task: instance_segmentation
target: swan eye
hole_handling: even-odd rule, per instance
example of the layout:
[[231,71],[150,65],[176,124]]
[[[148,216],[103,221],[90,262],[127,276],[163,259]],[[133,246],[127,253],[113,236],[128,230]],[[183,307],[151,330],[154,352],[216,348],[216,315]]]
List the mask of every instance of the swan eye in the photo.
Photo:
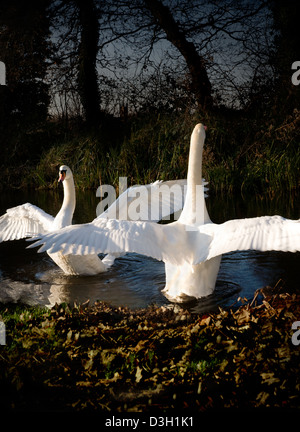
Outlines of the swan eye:
[[59,177],[58,182],[63,182],[65,180],[66,176],[66,171],[68,170],[60,170],[59,173]]

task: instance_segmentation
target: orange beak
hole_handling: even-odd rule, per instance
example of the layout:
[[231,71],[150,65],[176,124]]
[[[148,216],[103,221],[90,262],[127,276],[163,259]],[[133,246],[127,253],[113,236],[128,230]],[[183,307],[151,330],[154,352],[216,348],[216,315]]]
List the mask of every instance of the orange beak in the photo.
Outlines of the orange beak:
[[58,182],[63,182],[65,178],[66,174],[64,171],[62,171],[59,173],[59,177]]

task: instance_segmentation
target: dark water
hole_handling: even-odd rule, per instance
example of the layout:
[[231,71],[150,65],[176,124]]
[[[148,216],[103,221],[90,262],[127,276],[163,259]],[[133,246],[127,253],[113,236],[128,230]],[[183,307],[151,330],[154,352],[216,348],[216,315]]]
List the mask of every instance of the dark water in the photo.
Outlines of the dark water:
[[[47,254],[39,254],[33,249],[26,249],[27,241],[19,241],[0,243],[0,302],[17,302],[32,305],[51,306],[56,303],[67,302],[71,304],[89,301],[91,305],[97,300],[105,301],[115,306],[127,306],[131,308],[145,307],[151,304],[164,305],[170,303],[161,292],[165,283],[164,264],[153,259],[135,254],[129,254],[115,261],[114,265],[108,272],[91,277],[67,276],[51,261]],[[264,252],[247,251],[230,253],[223,255],[215,291],[211,296],[183,305],[192,311],[197,312],[216,309],[218,306],[229,307],[240,297],[251,299],[257,289],[267,286],[283,286],[285,291],[300,292],[299,275],[297,271],[300,264],[300,253]],[[255,196],[245,197],[210,196],[207,200],[207,207],[212,220],[218,224],[228,219],[278,214],[293,219],[299,219],[300,207],[299,200],[294,196],[287,195],[271,198]],[[57,192],[42,191],[29,193],[17,191],[0,194],[0,214],[4,213],[6,209],[26,202],[31,202],[54,216],[60,208],[62,197],[61,191]],[[94,192],[86,191],[77,194],[77,206],[73,223],[90,222],[96,215],[96,208],[99,201]]]

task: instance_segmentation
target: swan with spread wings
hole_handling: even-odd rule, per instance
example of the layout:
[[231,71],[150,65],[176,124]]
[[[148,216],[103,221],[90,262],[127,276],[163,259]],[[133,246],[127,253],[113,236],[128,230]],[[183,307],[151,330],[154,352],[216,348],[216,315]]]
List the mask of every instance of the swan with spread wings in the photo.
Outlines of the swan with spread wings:
[[150,222],[119,220],[98,218],[87,224],[70,226],[44,235],[30,247],[40,246],[39,251],[47,251],[53,253],[88,255],[86,254],[132,252],[149,256],[165,262],[166,284],[163,292],[170,300],[179,302],[191,297],[198,298],[211,294],[214,290],[222,254],[239,250],[253,250],[266,251],[270,250],[290,252],[300,251],[300,220],[291,220],[278,216],[268,216],[231,220],[221,224],[216,224],[211,221],[206,208],[203,182],[202,177],[202,157],[206,128],[201,124],[196,124],[191,136],[187,182],[187,193],[182,213],[177,221],[167,224],[157,224]]
[[[59,182],[63,183],[64,196],[62,206],[55,218],[35,205],[27,203],[8,209],[4,215],[0,217],[0,242],[11,240],[16,240],[37,235],[43,235],[71,225],[76,203],[75,185],[71,169],[63,164],[59,169]],[[108,219],[112,217],[122,217],[130,220],[130,206],[134,206],[136,199],[142,209],[148,209],[147,214],[136,215],[141,219],[148,217],[155,222],[181,210],[183,206],[186,184],[186,180],[177,180],[173,181],[157,181],[151,184],[131,187],[126,190],[104,211],[99,215],[98,219]],[[77,254],[63,254],[58,251],[48,253],[52,260],[68,275],[95,275],[106,271],[122,253],[108,254],[101,260],[96,252],[81,256]],[[163,188],[169,188],[174,190],[174,186],[177,192],[173,195],[160,193]],[[150,205],[154,205],[156,211],[152,211]]]

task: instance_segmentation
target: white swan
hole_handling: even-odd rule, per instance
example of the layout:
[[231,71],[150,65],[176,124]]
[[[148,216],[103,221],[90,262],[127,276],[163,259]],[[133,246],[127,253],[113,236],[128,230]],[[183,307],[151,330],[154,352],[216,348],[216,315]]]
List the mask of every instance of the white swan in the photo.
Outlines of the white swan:
[[[0,217],[0,242],[10,240],[15,240],[36,235],[42,235],[71,225],[76,203],[75,189],[72,171],[68,166],[64,165],[59,168],[59,181],[63,183],[64,195],[62,206],[55,218],[48,214],[38,207],[29,203],[24,204],[7,210],[5,214]],[[136,199],[142,208],[147,208],[149,199],[151,194],[160,205],[160,208],[151,219],[157,221],[183,208],[184,189],[186,186],[186,180],[175,180],[177,181],[157,182],[144,186],[135,186],[127,189],[108,209],[97,217],[104,218],[119,217],[119,215],[128,218],[129,209]],[[59,251],[52,253],[48,253],[54,262],[68,275],[94,275],[106,271],[113,263],[116,257],[123,254],[109,254],[102,260],[98,257],[97,253],[93,253],[83,256],[72,254],[63,254]],[[175,185],[179,188],[181,193],[174,195],[159,194],[160,189],[163,185],[170,189]],[[136,198],[140,191],[141,199]],[[143,206],[145,200],[147,205]]]
[[211,222],[205,204],[202,177],[202,155],[205,136],[205,127],[199,123],[194,129],[191,137],[187,183],[187,194],[183,210],[178,221],[166,225],[143,222],[96,219],[89,224],[75,225],[43,236],[31,246],[41,246],[39,251],[61,252],[65,254],[75,254],[133,252],[146,255],[165,262],[166,282],[164,293],[171,301],[183,301],[190,297],[198,298],[211,294],[214,290],[222,254],[232,251],[253,249],[263,251],[271,250],[295,252],[300,250],[300,220],[292,221],[279,216],[268,216],[246,219],[228,221],[219,225]]

